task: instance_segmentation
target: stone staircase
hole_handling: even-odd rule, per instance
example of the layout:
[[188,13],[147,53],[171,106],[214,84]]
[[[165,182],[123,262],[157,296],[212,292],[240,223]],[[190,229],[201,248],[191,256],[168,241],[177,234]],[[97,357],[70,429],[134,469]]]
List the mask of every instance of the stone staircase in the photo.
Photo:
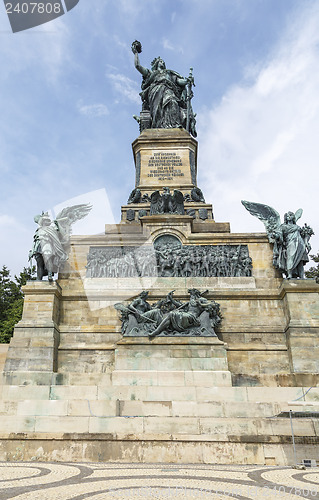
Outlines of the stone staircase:
[[110,370],[105,373],[89,373],[70,371],[70,363],[61,371],[4,371],[0,388],[0,460],[118,461],[153,462],[275,464],[286,465],[295,463],[289,410],[302,412],[293,421],[293,429],[296,446],[297,460],[318,458],[319,424],[315,414],[319,406],[319,387],[260,387],[232,386],[231,374],[228,370],[226,344],[215,338],[162,338],[150,341],[146,338],[125,338],[118,340],[114,348],[114,360]]
[[[231,387],[225,371],[149,370],[116,370],[112,373],[102,374],[45,374],[51,377],[50,383],[36,385],[37,381],[44,381],[43,373],[24,373],[7,374],[0,388],[0,460],[45,460],[52,456],[59,460],[165,461],[212,463],[233,463],[235,457],[236,463],[290,464],[294,462],[290,419],[278,416],[283,412],[295,411],[314,414],[319,407],[319,388],[285,387]],[[316,458],[319,435],[319,421],[315,418],[293,418],[293,426],[298,462],[305,458]],[[309,445],[313,451],[313,456],[309,456]]]

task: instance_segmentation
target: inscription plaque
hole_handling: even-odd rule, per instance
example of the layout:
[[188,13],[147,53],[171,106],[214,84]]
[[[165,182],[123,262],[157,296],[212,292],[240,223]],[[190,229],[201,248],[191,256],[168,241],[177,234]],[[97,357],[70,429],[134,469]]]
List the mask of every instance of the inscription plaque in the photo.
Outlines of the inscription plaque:
[[160,180],[172,180],[177,177],[184,177],[184,173],[182,171],[183,164],[182,159],[176,152],[156,152],[149,158],[148,165],[148,172],[147,177],[152,178],[150,177],[156,178]]

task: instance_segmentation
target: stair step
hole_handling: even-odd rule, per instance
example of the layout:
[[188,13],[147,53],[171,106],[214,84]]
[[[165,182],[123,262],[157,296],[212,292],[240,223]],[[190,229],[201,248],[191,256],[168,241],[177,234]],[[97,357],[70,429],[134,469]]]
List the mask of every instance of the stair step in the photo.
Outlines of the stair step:
[[302,405],[293,403],[263,403],[226,401],[222,402],[168,401],[143,401],[109,400],[72,399],[68,400],[10,400],[0,400],[0,416],[13,415],[28,417],[37,416],[55,416],[88,417],[92,416],[99,417],[113,417],[117,416],[126,417],[143,416],[166,417],[203,417],[226,418],[269,418],[288,411],[315,413],[319,408],[319,403],[306,403]]
[[231,386],[231,375],[229,371],[217,371],[209,370],[205,371],[199,370],[182,370],[178,371],[144,370],[137,371],[131,370],[115,370],[112,374],[112,384],[115,386],[122,386],[127,385],[132,386],[160,386],[164,387],[177,386],[185,387],[194,386],[216,387],[223,386]]
[[58,385],[47,385],[43,386],[33,385],[2,385],[0,389],[0,397],[4,400],[59,400],[78,399],[99,400],[152,401],[174,401],[221,402],[225,401],[265,403],[295,401],[296,403],[305,401],[314,402],[319,401],[319,388],[315,387],[306,393],[307,389],[300,387],[216,387],[200,385],[191,385],[187,386],[173,385],[168,386],[156,385],[122,385],[104,386],[88,385],[80,386]]
[[[107,434],[119,439],[141,440],[145,439],[160,440],[166,439],[205,440],[226,441],[241,440],[245,437],[270,440],[276,437],[291,436],[290,418],[246,418],[182,417],[164,417],[138,416],[132,417],[108,416],[104,417],[84,416],[58,416],[9,416],[0,416],[0,437],[13,433],[20,433],[24,432],[33,433],[57,435],[63,433],[81,434],[85,433],[102,434]],[[316,422],[310,418],[298,418],[293,421],[294,436],[302,436],[319,437],[319,430]]]

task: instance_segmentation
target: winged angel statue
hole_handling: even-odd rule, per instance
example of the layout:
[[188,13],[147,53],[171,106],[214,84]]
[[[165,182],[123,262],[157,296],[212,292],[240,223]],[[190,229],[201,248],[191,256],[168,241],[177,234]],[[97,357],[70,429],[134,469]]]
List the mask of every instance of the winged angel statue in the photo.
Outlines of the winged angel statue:
[[278,212],[270,206],[254,202],[242,201],[242,203],[251,214],[262,221],[266,229],[270,243],[274,243],[273,252],[273,265],[289,279],[294,278],[299,278],[304,279],[304,266],[309,260],[308,255],[311,249],[309,242],[310,237],[314,234],[313,229],[305,223],[302,228],[295,223],[302,217],[303,209],[298,209],[296,213],[288,211],[284,216],[284,224],[281,223],[280,216]]
[[59,271],[68,258],[70,239],[72,231],[72,225],[77,221],[82,219],[87,216],[93,206],[86,204],[80,204],[65,208],[59,213],[54,221],[51,220],[47,212],[35,216],[34,220],[39,226],[35,232],[33,246],[29,253],[29,260],[34,256],[37,263],[37,279],[41,281],[44,276],[48,276],[49,281],[53,281],[53,275]]

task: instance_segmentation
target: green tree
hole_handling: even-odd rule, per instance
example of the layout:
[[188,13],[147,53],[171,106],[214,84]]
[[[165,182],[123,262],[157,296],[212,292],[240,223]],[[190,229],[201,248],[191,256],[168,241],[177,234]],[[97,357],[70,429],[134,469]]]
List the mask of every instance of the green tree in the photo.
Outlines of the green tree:
[[8,343],[12,335],[15,324],[21,319],[23,307],[23,293],[21,288],[26,282],[26,281],[34,279],[35,268],[24,268],[22,272],[20,272],[19,276],[14,275],[14,280],[11,279],[9,269],[4,265],[0,271],[0,343]]
[[310,257],[317,265],[318,266],[313,266],[305,272],[306,277],[316,279],[316,282],[319,283],[319,251],[317,255],[310,255]]

